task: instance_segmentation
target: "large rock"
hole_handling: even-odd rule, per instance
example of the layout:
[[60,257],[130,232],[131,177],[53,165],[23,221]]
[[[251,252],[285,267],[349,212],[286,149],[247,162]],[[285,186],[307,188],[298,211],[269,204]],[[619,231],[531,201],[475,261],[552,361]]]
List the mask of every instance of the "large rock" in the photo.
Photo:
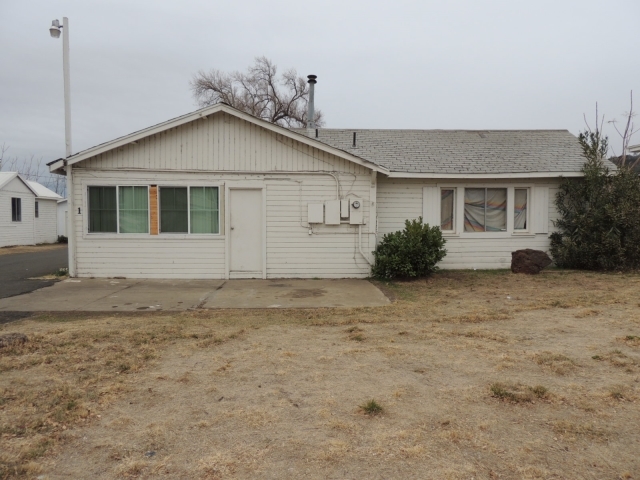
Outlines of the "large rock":
[[546,253],[542,251],[530,249],[526,249],[522,250],[518,250],[512,253],[511,271],[514,273],[537,274],[544,268],[551,264],[553,262]]
[[0,348],[3,348],[26,343],[28,339],[26,335],[19,333],[12,333],[8,334],[0,335]]

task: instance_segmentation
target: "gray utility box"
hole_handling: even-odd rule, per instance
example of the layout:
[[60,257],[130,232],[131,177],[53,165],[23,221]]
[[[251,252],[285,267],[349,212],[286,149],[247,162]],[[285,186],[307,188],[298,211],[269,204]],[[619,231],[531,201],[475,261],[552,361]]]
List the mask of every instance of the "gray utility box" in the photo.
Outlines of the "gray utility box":
[[364,207],[362,199],[354,197],[349,199],[350,204],[349,219],[349,223],[352,225],[360,225],[364,224]]
[[340,225],[341,219],[340,207],[341,201],[339,200],[325,202],[325,225]]

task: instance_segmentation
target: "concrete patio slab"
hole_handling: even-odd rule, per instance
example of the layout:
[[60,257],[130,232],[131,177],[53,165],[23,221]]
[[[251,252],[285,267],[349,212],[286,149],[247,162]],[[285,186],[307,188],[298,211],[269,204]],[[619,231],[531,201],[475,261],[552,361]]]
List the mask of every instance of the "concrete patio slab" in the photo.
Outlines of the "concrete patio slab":
[[28,312],[49,311],[180,311],[196,309],[249,308],[312,308],[335,307],[369,307],[386,305],[390,302],[381,291],[368,281],[351,279],[327,280],[195,280],[87,279],[66,279],[52,286],[14,297],[0,299],[0,311]]

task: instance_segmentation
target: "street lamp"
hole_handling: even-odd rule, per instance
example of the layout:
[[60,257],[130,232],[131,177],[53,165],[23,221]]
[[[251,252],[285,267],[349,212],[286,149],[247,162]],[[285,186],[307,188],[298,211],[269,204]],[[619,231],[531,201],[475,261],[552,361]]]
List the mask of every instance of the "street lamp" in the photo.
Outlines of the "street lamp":
[[64,85],[65,125],[65,135],[66,153],[65,158],[71,156],[72,151],[71,142],[71,118],[70,95],[69,55],[69,23],[67,17],[63,17],[62,25],[60,25],[59,20],[53,20],[50,29],[49,29],[51,37],[59,39],[62,28],[63,38],[63,63]]
[[[52,21],[52,24],[49,30],[50,34],[53,38],[59,38],[62,28],[63,38],[63,64],[64,86],[65,126],[65,137],[66,153],[65,158],[70,157],[72,153],[71,136],[71,118],[70,95],[69,54],[69,23],[67,17],[63,17],[62,26],[57,19]],[[75,215],[74,194],[72,168],[65,160],[66,169],[67,206],[69,214],[67,221],[68,243],[68,272],[70,277],[75,277],[76,273],[75,250]]]

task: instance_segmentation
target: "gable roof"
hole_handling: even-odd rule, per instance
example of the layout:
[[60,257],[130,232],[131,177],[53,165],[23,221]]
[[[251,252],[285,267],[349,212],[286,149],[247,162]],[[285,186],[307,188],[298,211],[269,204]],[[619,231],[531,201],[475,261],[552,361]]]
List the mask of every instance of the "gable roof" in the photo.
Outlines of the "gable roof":
[[35,196],[37,196],[37,193],[27,180],[24,179],[19,173],[15,172],[0,172],[0,189],[4,188],[8,184],[17,177]]
[[352,162],[380,172],[387,173],[385,168],[351,153],[346,152],[297,132],[263,120],[243,112],[223,103],[219,103],[129,134],[79,152],[65,159],[59,159],[48,163],[51,172],[64,174],[64,166],[68,164],[72,165],[102,153],[162,132],[193,121],[199,120],[220,112],[224,112],[259,126],[276,133],[345,159]]
[[[422,176],[427,177],[485,176],[492,177],[545,176],[582,176],[580,171],[585,161],[577,138],[566,130],[502,130],[498,131],[440,130],[374,130],[352,129],[318,129],[317,140],[368,160],[389,170],[392,177]],[[356,147],[352,146],[355,132]]]
[[39,198],[49,199],[53,199],[58,200],[63,198],[58,194],[37,182],[31,181],[27,181],[32,190],[36,192],[36,196]]

